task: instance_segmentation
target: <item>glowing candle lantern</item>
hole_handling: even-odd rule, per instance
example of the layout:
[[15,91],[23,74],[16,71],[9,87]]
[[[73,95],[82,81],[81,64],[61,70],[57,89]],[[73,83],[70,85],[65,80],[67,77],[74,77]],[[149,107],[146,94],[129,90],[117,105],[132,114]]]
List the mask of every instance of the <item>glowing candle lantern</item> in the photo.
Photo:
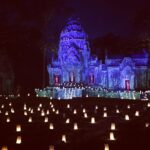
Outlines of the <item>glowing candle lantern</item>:
[[27,116],[28,115],[26,111],[24,111],[24,115]]
[[55,112],[55,108],[52,108],[52,112]]
[[86,95],[87,99],[89,97],[87,93]]
[[62,135],[62,142],[66,143],[67,142],[66,139],[66,135]]
[[29,113],[31,110],[31,108],[28,108]]
[[91,119],[91,124],[95,124],[95,118],[93,116]]
[[10,122],[10,118],[8,117],[7,116],[6,122],[9,123]]
[[21,136],[17,136],[16,143],[17,144],[21,144],[22,143],[22,139]]
[[17,125],[16,128],[16,132],[21,132],[21,125]]
[[6,146],[4,146],[0,149],[3,150],[8,150],[8,147]]
[[46,114],[49,115],[49,110],[47,110]]
[[105,107],[102,109],[105,111],[107,111],[107,108]]
[[119,109],[116,109],[116,113],[120,113]]
[[150,101],[147,105],[147,107],[150,107]]
[[34,112],[32,108],[30,112],[32,115]]
[[127,108],[130,109],[131,108],[130,105],[127,105]]
[[27,95],[29,98],[30,94],[30,93],[28,93]]
[[4,105],[2,103],[1,108],[4,108]]
[[145,125],[146,128],[150,126],[150,123],[146,122]]
[[84,118],[88,118],[88,117],[87,113],[84,113]]
[[45,116],[45,113],[42,109],[41,114],[41,116]]
[[85,108],[81,111],[84,113],[86,113],[86,109]]
[[50,99],[52,100],[53,98],[51,95]]
[[104,112],[103,115],[104,118],[108,117],[107,116],[107,112]]
[[70,104],[67,104],[67,108],[69,109],[70,108]]
[[47,123],[48,121],[48,117],[45,117],[44,122]]
[[115,140],[114,133],[112,132],[110,132],[109,136],[110,140],[114,141]]
[[98,106],[96,104],[95,109],[96,110],[98,110]]
[[42,104],[40,102],[39,107],[42,107]]
[[125,120],[128,120],[126,121],[130,120],[129,115],[125,115]]
[[27,107],[25,103],[24,106],[24,110],[27,110]]
[[66,124],[69,124],[70,123],[70,119],[68,117],[66,120]]
[[37,111],[40,111],[40,107],[39,108],[38,106]]
[[58,111],[57,109],[56,114],[59,114],[59,110]]
[[7,110],[5,113],[5,116],[8,116],[9,114]]
[[74,130],[78,130],[78,126],[77,123],[74,123]]
[[75,109],[74,108],[73,114],[77,114],[77,110]]
[[50,147],[49,145],[49,150],[54,150],[54,146],[52,144]]
[[11,113],[15,113],[14,108],[11,108]]
[[108,144],[104,144],[104,150],[109,150],[109,145]]
[[49,128],[51,130],[55,129],[54,128],[54,127],[53,123],[50,123]]
[[116,130],[116,126],[115,123],[111,123],[111,130]]
[[12,106],[12,103],[10,101],[9,106]]
[[136,111],[135,114],[136,117],[140,116],[139,115],[139,111]]
[[29,117],[28,122],[32,123],[30,122],[32,122],[32,117]]

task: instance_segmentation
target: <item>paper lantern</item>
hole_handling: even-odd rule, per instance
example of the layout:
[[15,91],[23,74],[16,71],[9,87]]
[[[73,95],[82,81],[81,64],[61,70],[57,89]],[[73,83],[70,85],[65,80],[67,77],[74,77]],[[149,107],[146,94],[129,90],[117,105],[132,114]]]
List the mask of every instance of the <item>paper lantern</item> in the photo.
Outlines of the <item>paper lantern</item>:
[[21,125],[16,125],[16,132],[21,132]]
[[116,109],[116,113],[120,113],[119,109]]
[[16,143],[17,144],[21,144],[22,143],[22,139],[21,136],[17,136]]
[[49,128],[51,130],[55,129],[54,128],[54,127],[53,123],[50,123]]
[[125,115],[125,120],[128,120],[126,121],[130,120],[129,115]]
[[49,150],[54,150],[54,146],[52,144],[50,147],[49,145]]
[[115,140],[114,133],[112,132],[110,132],[109,137],[111,141],[114,141]]
[[139,115],[139,111],[136,111],[135,114],[136,117],[140,116]]
[[88,117],[87,113],[84,113],[84,118],[88,118]]
[[77,110],[75,109],[74,108],[73,114],[77,114]]
[[104,150],[109,150],[109,145],[108,144],[104,144]]
[[32,117],[29,117],[28,122],[32,123],[30,122],[32,122]]
[[69,109],[70,108],[70,104],[67,104],[67,108]]
[[127,108],[130,109],[131,108],[130,105],[127,105]]
[[78,130],[78,126],[77,123],[74,123],[74,130]]
[[150,126],[150,123],[146,122],[145,125],[146,128]]
[[41,114],[41,116],[45,116],[45,113],[42,109]]
[[9,114],[7,110],[5,113],[5,116],[8,116]]
[[111,130],[116,130],[116,126],[115,123],[111,123]]
[[8,117],[7,116],[6,122],[9,123],[10,122],[10,118]]
[[86,109],[85,108],[81,111],[84,113],[86,113]]
[[104,112],[103,115],[104,118],[107,117],[107,112]]
[[91,119],[91,124],[95,124],[95,118],[93,116]]
[[48,121],[48,117],[45,117],[44,122],[47,123]]
[[27,107],[25,103],[24,106],[24,110],[27,110]]
[[107,108],[105,107],[102,109],[105,111],[107,111]]
[[15,113],[14,108],[11,108],[11,113]]
[[67,142],[66,139],[66,135],[62,135],[62,142],[66,143]]
[[57,110],[56,112],[57,116],[59,114],[59,110]]
[[69,124],[70,123],[70,119],[68,117],[66,120],[66,124]]
[[27,116],[28,115],[26,111],[24,111],[24,115]]
[[4,146],[0,149],[3,150],[8,150],[8,147],[6,146]]
[[95,110],[99,109],[98,108],[97,104],[95,107]]
[[47,110],[46,114],[49,115],[49,110]]

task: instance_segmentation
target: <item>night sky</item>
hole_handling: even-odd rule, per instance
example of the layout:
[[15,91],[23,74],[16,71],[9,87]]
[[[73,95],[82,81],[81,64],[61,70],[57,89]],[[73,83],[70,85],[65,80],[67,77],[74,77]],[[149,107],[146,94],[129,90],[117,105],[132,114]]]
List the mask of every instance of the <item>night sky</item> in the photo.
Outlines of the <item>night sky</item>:
[[133,19],[138,11],[147,6],[149,6],[150,2],[147,0],[89,0],[91,1],[83,0],[71,0],[68,2],[70,6],[74,8],[76,14],[80,17],[85,29],[88,33],[90,38],[94,38],[100,36],[102,36],[110,32],[112,32],[118,35],[124,36],[126,37],[130,36],[130,32],[132,23],[133,23]]

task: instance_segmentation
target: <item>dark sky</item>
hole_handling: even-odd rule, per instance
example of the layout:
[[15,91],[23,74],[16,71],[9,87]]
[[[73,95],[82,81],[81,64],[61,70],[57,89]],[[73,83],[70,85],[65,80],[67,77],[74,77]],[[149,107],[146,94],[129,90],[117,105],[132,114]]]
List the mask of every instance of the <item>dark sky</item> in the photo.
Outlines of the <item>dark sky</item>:
[[118,35],[125,36],[127,36],[126,37],[130,35],[131,26],[134,17],[137,12],[147,5],[148,6],[150,2],[147,1],[149,0],[89,0],[91,1],[85,0],[71,0],[67,2],[69,3],[68,4],[75,9],[75,13],[81,18],[81,21],[84,26],[84,27],[90,38],[93,38],[97,36],[102,36],[110,32],[112,32]]

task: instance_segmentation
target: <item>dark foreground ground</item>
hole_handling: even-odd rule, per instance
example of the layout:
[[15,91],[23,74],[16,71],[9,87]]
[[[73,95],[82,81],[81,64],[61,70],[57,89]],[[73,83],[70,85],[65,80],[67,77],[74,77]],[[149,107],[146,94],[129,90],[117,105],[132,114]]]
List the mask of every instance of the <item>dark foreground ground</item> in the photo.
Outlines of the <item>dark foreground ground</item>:
[[[7,146],[8,150],[50,150],[50,145],[54,145],[54,150],[104,150],[104,144],[109,144],[109,150],[150,150],[150,107],[148,107],[148,101],[119,100],[105,99],[91,98],[87,98],[72,100],[51,100],[42,98],[24,97],[25,98],[11,99],[5,100],[1,97],[0,104],[0,150],[3,146]],[[112,132],[115,134],[116,141],[109,141],[110,126],[113,121],[116,125],[116,130]],[[22,144],[16,144],[16,140],[17,136],[21,136],[22,140]],[[16,126],[17,124],[21,125],[22,132],[16,132]],[[73,130],[74,123],[78,123],[79,130]],[[67,142],[65,144],[61,139],[63,134],[65,134]],[[125,114],[129,114],[131,120],[127,121],[124,118]],[[90,124],[91,117],[95,117],[96,123],[94,124]],[[88,117],[89,118],[84,118],[83,110],[85,107]],[[50,130],[48,125],[52,122],[54,126],[54,130]],[[70,123],[66,124],[65,122],[67,118],[70,118]],[[104,118],[103,115],[104,112],[107,112],[108,117]],[[136,111],[139,111],[139,117],[134,115]],[[44,121],[45,117],[48,117],[48,121],[46,124]],[[28,122],[29,117],[32,117],[32,122]],[[5,122],[8,117],[10,118],[10,122]],[[116,109],[119,109],[120,113],[116,113]],[[74,110],[76,110],[78,114],[73,114]],[[41,112],[45,113],[45,116],[41,116]],[[70,104],[70,108],[66,108],[68,104]],[[12,113],[12,107],[15,111],[15,113]],[[27,112],[27,116],[24,115],[25,110]],[[24,108],[24,104],[26,104],[27,108]]]

